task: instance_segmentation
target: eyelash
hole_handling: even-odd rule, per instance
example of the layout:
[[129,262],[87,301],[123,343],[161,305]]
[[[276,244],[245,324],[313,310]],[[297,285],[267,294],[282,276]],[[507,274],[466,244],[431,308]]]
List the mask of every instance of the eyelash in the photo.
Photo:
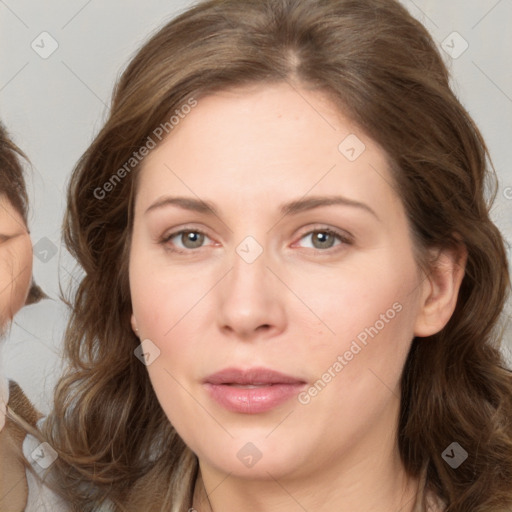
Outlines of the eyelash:
[[[341,245],[352,245],[353,241],[349,235],[327,227],[317,227],[306,232],[300,236],[299,240],[301,240],[307,236],[316,233],[324,233],[336,237],[341,243],[326,249],[317,249],[315,250],[321,253],[330,253]],[[175,247],[169,247],[170,240],[175,237],[184,233],[197,233],[209,238],[206,232],[198,228],[186,228],[171,233],[162,237],[159,242],[167,251],[180,254],[185,254],[193,252],[203,247],[201,247],[194,249],[179,249]]]

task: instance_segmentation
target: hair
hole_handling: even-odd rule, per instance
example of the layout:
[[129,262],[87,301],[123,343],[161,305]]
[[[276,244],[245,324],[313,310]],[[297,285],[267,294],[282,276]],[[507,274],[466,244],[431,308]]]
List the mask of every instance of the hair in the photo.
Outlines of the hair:
[[[131,160],[165,122],[188,102],[221,90],[282,82],[327,94],[334,105],[382,147],[388,157],[397,192],[405,205],[419,265],[432,270],[426,251],[431,248],[467,249],[466,269],[452,317],[442,331],[426,339],[414,339],[402,374],[401,403],[397,441],[403,466],[412,477],[426,471],[423,489],[442,499],[448,512],[490,512],[512,510],[512,375],[501,352],[500,317],[511,285],[504,240],[488,214],[496,193],[496,177],[484,139],[472,119],[450,88],[448,71],[430,34],[395,0],[212,0],[198,3],[176,17],[151,37],[131,60],[115,87],[108,119],[74,169],[68,189],[68,207],[63,227],[65,244],[85,272],[69,303],[72,309],[65,336],[65,351],[70,367],[56,387],[54,409],[44,425],[44,435],[60,455],[53,467],[53,478],[74,510],[91,511],[109,500],[116,510],[157,510],[186,511],[190,507],[198,465],[197,457],[184,443],[160,407],[145,368],[132,353],[139,343],[130,326],[131,307],[128,268],[137,173],[141,164]],[[468,453],[468,459],[455,471],[442,458],[443,451],[456,440]],[[427,510],[426,497],[422,498],[422,510]]]
[[[22,218],[25,225],[27,225],[28,209],[28,197],[23,170],[20,160],[27,160],[22,151],[11,141],[5,128],[0,122],[0,196],[5,196]],[[26,301],[26,305],[35,303],[42,299],[48,297],[33,280]]]

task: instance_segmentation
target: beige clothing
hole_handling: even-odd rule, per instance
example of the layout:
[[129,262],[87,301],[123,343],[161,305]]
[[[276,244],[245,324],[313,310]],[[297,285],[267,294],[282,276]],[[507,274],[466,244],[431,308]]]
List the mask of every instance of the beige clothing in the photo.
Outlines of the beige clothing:
[[[5,512],[23,512],[26,508],[28,489],[24,464],[23,462],[22,447],[26,432],[11,420],[6,418],[5,426],[0,432],[0,511]],[[17,384],[11,381],[9,385],[9,391],[8,408],[13,410],[31,425],[35,426],[39,415],[21,389]]]
[[[66,512],[70,510],[56,494],[43,483],[41,479],[44,475],[45,469],[37,464],[33,456],[39,449],[40,441],[31,435],[10,419],[7,419],[5,426],[0,432],[0,512]],[[34,428],[41,417],[16,383],[9,381],[8,408]],[[31,462],[30,468],[26,465]]]

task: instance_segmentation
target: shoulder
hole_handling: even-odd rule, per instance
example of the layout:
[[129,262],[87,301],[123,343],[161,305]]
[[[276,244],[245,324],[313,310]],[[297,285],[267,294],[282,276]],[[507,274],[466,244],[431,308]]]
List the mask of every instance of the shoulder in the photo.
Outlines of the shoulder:
[[10,381],[7,408],[8,413],[4,427],[0,433],[0,462],[3,469],[0,475],[0,511],[5,512],[63,512],[69,510],[64,505],[43,483],[44,472],[47,468],[46,464],[49,460],[47,452],[45,460],[38,458],[41,452],[45,453],[46,447],[35,437],[27,432],[32,429],[35,433],[37,426],[37,421],[42,418],[18,385]]
[[18,440],[18,434],[11,420],[7,419],[4,427],[0,433],[0,463],[2,470],[0,477],[0,510],[7,512],[20,511],[24,510],[27,494],[27,484],[24,475],[25,468],[22,460],[20,456],[21,450]]
[[[18,385],[13,382],[9,382],[8,400],[7,408],[9,412],[4,428],[0,430],[0,465],[3,469],[0,473],[0,512],[71,512],[72,508],[45,483],[50,468],[57,455],[48,443],[42,442],[37,436],[37,427],[44,418],[34,407]],[[106,505],[97,512],[111,512],[112,508]]]
[[28,491],[27,481],[25,477],[25,465],[23,455],[22,446],[27,432],[11,418],[12,411],[30,425],[34,426],[38,418],[38,414],[19,386],[13,382],[9,382],[7,409],[9,413],[6,418],[4,427],[0,432],[0,460],[2,468],[6,468],[0,474],[0,510],[6,512],[21,511],[25,510]]

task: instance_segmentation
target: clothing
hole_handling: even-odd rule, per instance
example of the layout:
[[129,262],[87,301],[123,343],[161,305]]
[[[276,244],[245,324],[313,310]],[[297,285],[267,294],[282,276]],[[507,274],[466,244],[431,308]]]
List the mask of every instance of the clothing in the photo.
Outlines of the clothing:
[[[5,512],[21,512],[25,510],[28,488],[25,476],[25,466],[22,455],[22,445],[26,434],[25,430],[10,418],[6,416],[4,428],[0,432],[0,465],[2,469],[0,476],[0,511]],[[9,381],[8,386],[3,386],[3,397],[6,411],[11,409],[21,412],[23,419],[30,425],[34,427],[38,418],[38,414],[17,384]]]
[[[39,440],[27,433],[24,428],[19,425],[8,416],[4,427],[0,432],[0,460],[2,471],[0,475],[0,511],[5,512],[66,512],[70,510],[47,486],[43,485],[37,476],[43,476],[45,469],[34,460],[33,453],[37,454],[41,444]],[[7,404],[6,409],[15,414],[32,427],[36,428],[37,423],[41,416],[32,405],[21,389],[15,382],[9,381],[5,389],[3,398]],[[23,454],[36,474],[33,473],[23,459]]]
[[[1,371],[1,366],[0,367],[0,431],[2,430],[5,424],[6,410],[7,405],[9,398],[9,388],[7,379],[3,378]],[[1,360],[0,363],[1,364]]]

